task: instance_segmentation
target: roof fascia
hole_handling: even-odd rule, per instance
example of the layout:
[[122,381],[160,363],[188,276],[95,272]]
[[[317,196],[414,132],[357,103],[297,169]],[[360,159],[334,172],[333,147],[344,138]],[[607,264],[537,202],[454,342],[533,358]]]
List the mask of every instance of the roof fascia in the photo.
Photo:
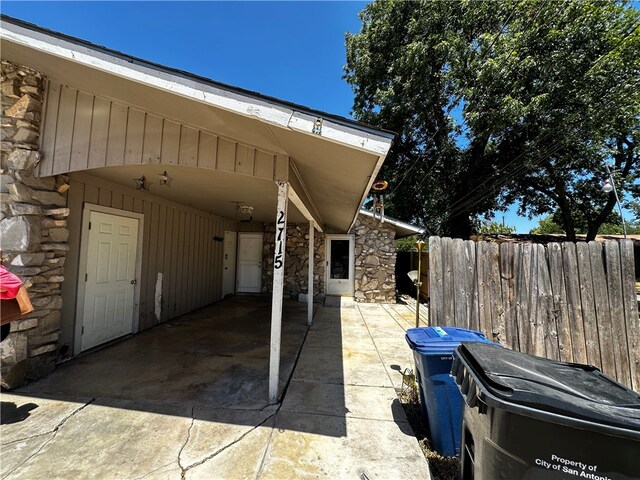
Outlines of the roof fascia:
[[[5,40],[101,71],[225,110],[282,128],[320,137],[346,146],[377,155],[386,155],[392,144],[395,134],[377,129],[309,109],[299,108],[272,98],[228,88],[209,80],[131,57],[78,39],[42,29],[20,21],[3,17],[0,35]],[[322,118],[321,134],[312,134],[317,118]]]

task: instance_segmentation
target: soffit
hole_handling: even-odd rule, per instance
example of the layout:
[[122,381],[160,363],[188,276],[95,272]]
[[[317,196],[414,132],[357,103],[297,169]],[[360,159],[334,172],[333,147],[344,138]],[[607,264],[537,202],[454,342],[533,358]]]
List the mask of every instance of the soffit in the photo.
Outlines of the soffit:
[[[347,231],[355,218],[385,153],[366,151],[366,138],[372,134],[363,132],[362,148],[356,148],[321,137],[266,122],[263,118],[259,99],[252,116],[242,115],[201,101],[123,77],[38,50],[25,45],[3,40],[1,45],[3,58],[32,68],[69,86],[150,112],[230,139],[246,145],[275,153],[287,154],[294,161],[308,190],[309,195],[319,211],[325,224],[339,231]],[[128,170],[119,175],[109,168],[90,172],[98,176],[122,178],[127,183],[126,177],[132,178]],[[241,176],[232,182],[238,188],[242,185],[253,186],[248,177]],[[232,195],[223,200],[228,203],[237,196]],[[287,110],[277,106],[282,115],[288,114]],[[185,198],[193,196],[194,192],[190,190]],[[262,102],[265,112],[270,106]],[[291,118],[298,113],[291,109]]]

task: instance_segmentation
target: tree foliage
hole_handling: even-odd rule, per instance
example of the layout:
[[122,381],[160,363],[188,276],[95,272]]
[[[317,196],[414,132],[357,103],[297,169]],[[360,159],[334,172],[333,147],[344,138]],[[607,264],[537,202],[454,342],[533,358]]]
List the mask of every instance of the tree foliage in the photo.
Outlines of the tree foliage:
[[[563,234],[565,233],[561,225],[562,219],[560,212],[556,211],[553,215],[546,216],[540,219],[537,227],[533,228],[530,232],[532,234]],[[601,224],[596,235],[623,235],[624,229],[621,216],[617,212],[612,212],[605,222]],[[628,234],[636,234],[640,233],[640,221],[637,220],[626,223],[626,230]],[[577,234],[586,235],[589,228],[588,223],[583,219],[575,224]]]
[[514,233],[516,229],[512,226],[504,225],[501,223],[494,221],[489,221],[482,223],[479,229],[479,233],[489,235],[508,235]]
[[555,222],[553,215],[549,215],[540,219],[537,227],[533,228],[530,232],[532,234],[544,235],[545,234],[564,234],[562,227]]
[[418,235],[411,235],[413,236],[404,237],[396,240],[396,248],[398,252],[406,252],[417,251],[416,243],[418,240]]
[[361,12],[362,30],[347,37],[347,62],[344,75],[355,94],[353,113],[357,119],[399,132],[398,138],[379,176],[390,182],[385,209],[393,216],[425,225],[430,233],[468,237],[477,216],[518,201],[521,215],[540,215],[560,211],[562,227],[570,238],[575,238],[577,217],[586,220],[588,237],[592,238],[614,209],[615,197],[600,190],[605,161],[611,165],[619,192],[639,193],[640,149],[640,13],[624,2],[599,0],[569,1],[529,0],[492,2],[446,1],[374,1]]

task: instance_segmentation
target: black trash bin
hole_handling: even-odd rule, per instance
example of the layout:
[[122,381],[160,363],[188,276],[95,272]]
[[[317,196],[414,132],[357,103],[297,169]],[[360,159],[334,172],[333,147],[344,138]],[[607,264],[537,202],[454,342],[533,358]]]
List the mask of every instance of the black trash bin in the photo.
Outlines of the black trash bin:
[[452,373],[465,401],[463,417],[461,455],[461,480],[495,480],[504,479],[551,480],[555,479],[628,480],[640,478],[640,395],[607,377],[594,367],[553,361],[482,343],[464,343],[455,350]]

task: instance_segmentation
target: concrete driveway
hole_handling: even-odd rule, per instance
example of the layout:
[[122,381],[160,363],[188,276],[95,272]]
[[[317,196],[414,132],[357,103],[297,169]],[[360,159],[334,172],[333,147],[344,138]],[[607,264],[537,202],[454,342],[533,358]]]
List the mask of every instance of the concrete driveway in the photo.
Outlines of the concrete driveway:
[[347,478],[366,479],[430,478],[428,467],[393,389],[401,387],[400,371],[412,366],[411,352],[404,342],[404,330],[412,325],[413,313],[405,306],[367,304],[318,309],[311,329],[306,328],[306,305],[286,302],[283,324],[281,375],[281,404],[267,405],[269,328],[270,304],[264,297],[236,296],[62,365],[48,377],[21,389],[2,394],[1,479],[219,479]]

